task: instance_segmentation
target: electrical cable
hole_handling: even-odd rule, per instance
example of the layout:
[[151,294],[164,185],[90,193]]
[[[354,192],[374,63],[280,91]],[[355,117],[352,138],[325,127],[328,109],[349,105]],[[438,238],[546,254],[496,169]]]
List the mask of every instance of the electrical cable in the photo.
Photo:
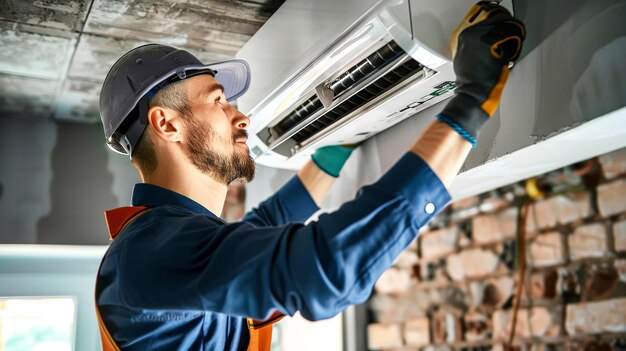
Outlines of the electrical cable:
[[528,208],[530,203],[529,199],[525,198],[520,202],[518,217],[516,238],[516,257],[518,273],[518,284],[516,288],[512,317],[512,324],[508,342],[505,345],[504,349],[507,351],[513,350],[513,343],[517,322],[517,317],[520,306],[525,284],[526,264],[526,221],[528,212]]

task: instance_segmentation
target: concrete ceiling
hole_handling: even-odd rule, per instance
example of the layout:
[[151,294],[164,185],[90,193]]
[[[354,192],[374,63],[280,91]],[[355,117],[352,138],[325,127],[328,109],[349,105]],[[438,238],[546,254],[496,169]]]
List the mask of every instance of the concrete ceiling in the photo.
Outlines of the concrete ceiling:
[[187,49],[204,62],[218,61],[233,58],[239,49],[267,20],[285,0],[155,0],[0,0],[0,87],[0,116],[41,119],[67,120],[85,123],[95,123],[99,121],[98,102],[99,90],[109,68],[125,52],[139,45],[155,42]]

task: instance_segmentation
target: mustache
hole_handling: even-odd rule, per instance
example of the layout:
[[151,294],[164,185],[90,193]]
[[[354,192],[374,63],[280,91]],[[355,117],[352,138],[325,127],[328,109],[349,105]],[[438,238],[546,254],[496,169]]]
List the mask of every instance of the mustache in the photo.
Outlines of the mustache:
[[243,129],[238,129],[233,135],[233,141],[236,142],[236,140],[245,137],[246,139],[248,138],[248,134],[247,130]]

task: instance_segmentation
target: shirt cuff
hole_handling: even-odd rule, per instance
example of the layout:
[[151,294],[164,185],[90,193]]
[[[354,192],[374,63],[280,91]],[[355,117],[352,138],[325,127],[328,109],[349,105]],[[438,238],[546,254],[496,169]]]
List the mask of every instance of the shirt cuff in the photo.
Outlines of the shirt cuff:
[[287,204],[286,207],[290,214],[290,218],[296,219],[296,221],[304,221],[306,220],[319,209],[315,202],[297,175],[295,176],[287,182],[277,193],[278,197],[283,204]]
[[427,164],[418,156],[412,152],[408,152],[393,165],[391,169],[384,174],[379,181],[378,184],[390,191],[400,194],[419,211],[423,214],[427,215],[429,219],[437,214],[450,202],[451,198],[446,188],[437,176]]

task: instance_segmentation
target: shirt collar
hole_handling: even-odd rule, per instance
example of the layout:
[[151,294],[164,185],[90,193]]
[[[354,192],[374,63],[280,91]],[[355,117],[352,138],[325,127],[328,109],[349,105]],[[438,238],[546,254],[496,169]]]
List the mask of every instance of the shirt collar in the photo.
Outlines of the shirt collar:
[[219,217],[200,204],[189,198],[179,193],[156,185],[145,183],[136,183],[133,189],[132,198],[132,206],[143,206],[154,207],[162,205],[170,205],[184,208],[195,214],[202,215],[208,215],[219,218]]

